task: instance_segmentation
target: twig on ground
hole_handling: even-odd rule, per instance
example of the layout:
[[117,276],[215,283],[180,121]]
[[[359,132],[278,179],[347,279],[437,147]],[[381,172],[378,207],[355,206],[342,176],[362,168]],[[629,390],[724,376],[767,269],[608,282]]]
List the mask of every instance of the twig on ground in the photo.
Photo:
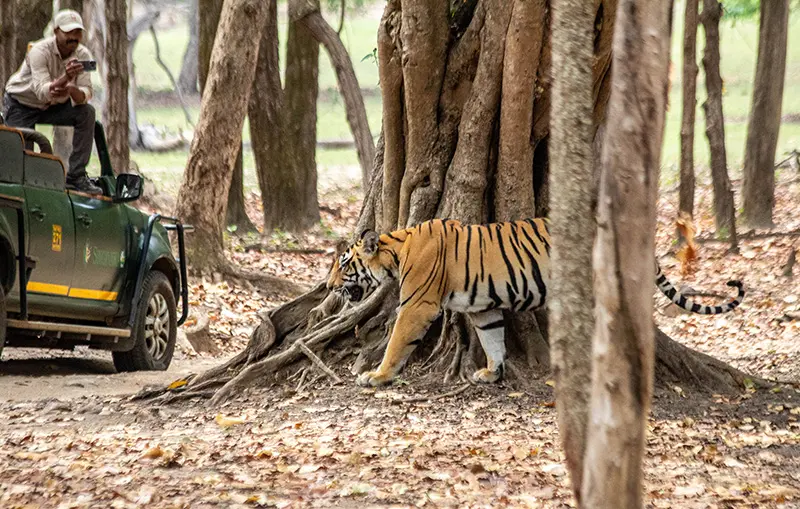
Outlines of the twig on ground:
[[248,244],[243,247],[245,252],[258,251],[264,253],[282,253],[305,254],[327,254],[329,250],[317,248],[301,248],[279,247],[268,246],[262,243]]
[[433,396],[420,396],[404,398],[392,399],[391,402],[395,404],[402,403],[430,402],[458,395],[464,392],[473,385],[466,383],[454,390],[441,394]]
[[312,362],[329,377],[337,383],[343,383],[343,380],[332,370],[310,349],[299,339],[295,343]]

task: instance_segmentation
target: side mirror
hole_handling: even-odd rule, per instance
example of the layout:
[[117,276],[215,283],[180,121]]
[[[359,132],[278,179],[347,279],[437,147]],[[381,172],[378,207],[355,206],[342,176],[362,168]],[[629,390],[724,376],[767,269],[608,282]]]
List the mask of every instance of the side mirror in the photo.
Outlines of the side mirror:
[[142,193],[143,181],[140,175],[124,173],[117,176],[116,183],[116,191],[114,199],[115,202],[126,202],[138,200]]

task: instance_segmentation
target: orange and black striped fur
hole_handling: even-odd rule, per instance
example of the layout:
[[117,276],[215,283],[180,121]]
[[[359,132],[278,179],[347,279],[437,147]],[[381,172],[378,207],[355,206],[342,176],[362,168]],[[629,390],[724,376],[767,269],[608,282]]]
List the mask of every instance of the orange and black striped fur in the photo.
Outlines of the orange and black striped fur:
[[[413,227],[381,235],[373,231],[365,231],[360,240],[340,255],[332,267],[327,287],[346,294],[351,301],[359,301],[374,290],[387,278],[398,279],[400,287],[400,302],[396,321],[382,361],[377,370],[363,373],[358,380],[359,385],[376,386],[391,382],[443,308],[469,314],[487,358],[487,367],[474,373],[473,381],[488,383],[497,381],[502,375],[505,356],[503,309],[522,311],[544,306],[547,295],[550,242],[547,219],[538,219],[483,225],[464,225],[454,220],[432,220]],[[722,306],[703,306],[689,301],[668,282],[658,267],[657,280],[659,289],[677,305],[695,313],[716,314],[731,311],[741,303],[744,293],[740,281],[727,283],[740,289],[737,298]]]

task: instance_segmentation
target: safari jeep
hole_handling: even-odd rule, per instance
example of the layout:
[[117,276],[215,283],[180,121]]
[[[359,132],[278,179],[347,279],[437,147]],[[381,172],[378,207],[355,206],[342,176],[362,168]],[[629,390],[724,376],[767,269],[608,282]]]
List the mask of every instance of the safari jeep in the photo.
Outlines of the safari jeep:
[[[65,168],[60,159],[54,156],[48,138],[37,131],[0,126],[0,346],[16,346],[71,349],[80,345],[112,351],[114,364],[118,371],[163,370],[169,366],[175,347],[177,327],[185,321],[188,313],[186,268],[183,233],[190,228],[174,218],[146,214],[126,204],[140,198],[143,180],[135,174],[113,175],[102,125],[98,122],[95,128],[95,141],[102,174],[94,183],[104,190],[103,195],[90,195],[65,188]],[[168,230],[175,231],[179,254],[178,261],[173,255]],[[177,316],[176,295],[181,299],[181,317]]]

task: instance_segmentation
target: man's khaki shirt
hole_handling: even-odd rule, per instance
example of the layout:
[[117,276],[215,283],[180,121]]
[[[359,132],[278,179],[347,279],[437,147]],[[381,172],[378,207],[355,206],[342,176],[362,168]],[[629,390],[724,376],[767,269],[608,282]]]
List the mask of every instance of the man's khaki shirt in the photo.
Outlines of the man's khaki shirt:
[[[79,45],[73,53],[65,58],[61,57],[57,47],[55,35],[33,43],[29,48],[25,59],[20,68],[9,80],[6,87],[6,92],[23,105],[44,110],[52,105],[66,102],[71,99],[69,94],[58,98],[52,97],[49,90],[51,82],[65,74],[67,62],[75,58],[79,60],[92,60],[92,55],[85,46]],[[85,103],[91,99],[93,91],[90,74],[84,71],[76,77],[74,81],[77,86],[86,96]]]

